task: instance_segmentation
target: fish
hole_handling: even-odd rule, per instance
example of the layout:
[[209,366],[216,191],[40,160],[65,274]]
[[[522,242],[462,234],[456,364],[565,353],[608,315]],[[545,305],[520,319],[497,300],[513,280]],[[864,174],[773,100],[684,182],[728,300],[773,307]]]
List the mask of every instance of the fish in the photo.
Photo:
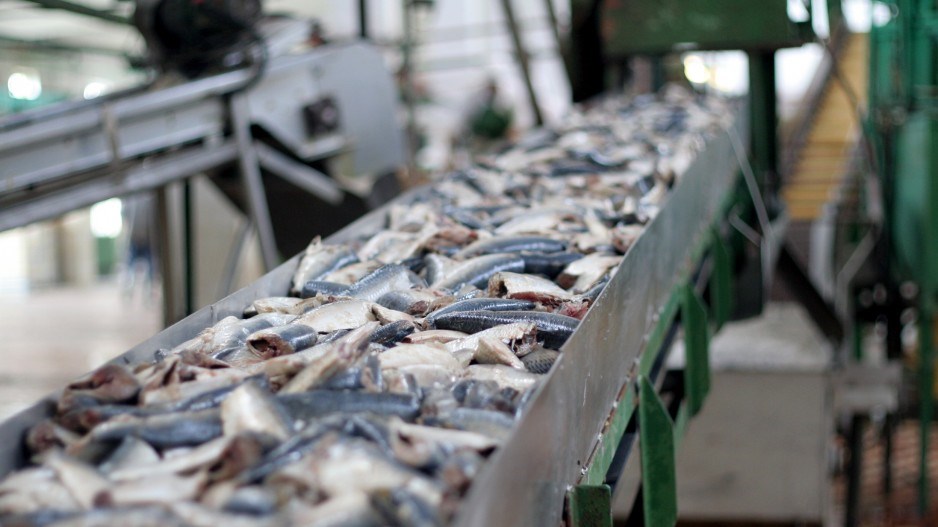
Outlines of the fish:
[[513,388],[521,393],[534,387],[541,378],[541,376],[525,370],[499,364],[479,364],[477,365],[470,365],[467,369],[467,378],[482,380],[494,380],[499,386]]
[[622,256],[612,256],[599,253],[593,253],[568,265],[558,277],[556,282],[574,292],[585,292],[603,277],[611,270],[617,267],[622,260]]
[[524,261],[520,256],[508,254],[489,254],[468,259],[451,267],[442,278],[429,285],[435,289],[450,291],[456,291],[464,286],[469,285],[479,288],[486,287],[490,277],[496,273],[504,271],[521,272],[524,268]]
[[5,525],[19,525],[29,526],[57,521],[62,518],[78,513],[82,508],[66,487],[58,478],[55,471],[46,465],[41,467],[28,467],[12,473],[0,482],[0,520]]
[[290,525],[302,525],[308,527],[376,527],[382,525],[383,520],[372,506],[368,494],[361,492],[347,492],[327,499],[313,506],[301,505],[291,502],[287,512]]
[[290,417],[296,420],[308,421],[324,416],[337,413],[349,414],[367,412],[379,415],[395,415],[407,420],[414,420],[420,411],[420,398],[411,394],[377,393],[354,391],[314,390],[297,393],[277,394],[276,398],[283,406]]
[[282,387],[278,393],[295,393],[310,390],[326,382],[330,377],[354,364],[366,351],[370,337],[379,324],[373,322],[365,324],[334,343],[330,343],[323,353],[313,358],[285,384]]
[[166,448],[197,445],[222,435],[222,425],[220,413],[216,408],[191,412],[184,412],[106,421],[93,428],[86,438],[92,441],[105,441],[118,442],[129,436],[136,436],[158,449]]
[[419,365],[434,365],[456,372],[463,366],[445,347],[429,344],[401,344],[378,354],[382,369],[399,369],[403,367]]
[[517,357],[507,345],[497,338],[489,337],[485,337],[478,340],[478,345],[473,351],[472,357],[473,361],[479,364],[502,364],[517,369],[525,369],[524,363]]
[[434,506],[425,502],[417,496],[401,488],[389,487],[379,489],[371,495],[371,502],[389,525],[405,525],[417,527],[435,527],[442,526],[443,522]]
[[445,276],[448,270],[456,263],[451,259],[441,255],[433,253],[429,253],[423,257],[424,265],[424,272],[427,284],[433,284],[442,280]]
[[529,274],[542,275],[553,280],[568,266],[572,263],[582,258],[583,254],[572,252],[544,253],[530,253],[524,252],[519,255],[524,261],[524,272]]
[[126,436],[110,456],[98,466],[99,470],[106,475],[116,471],[133,467],[139,465],[145,465],[159,462],[160,456],[158,452],[149,444],[134,436]]
[[370,342],[384,346],[392,346],[400,342],[416,330],[416,326],[412,321],[404,320],[400,320],[385,325],[379,328],[371,335]]
[[377,299],[376,303],[388,309],[399,311],[413,315],[423,315],[429,311],[431,306],[440,298],[432,292],[427,290],[408,289],[410,290],[398,290],[390,291]]
[[263,329],[255,332],[248,336],[246,340],[247,348],[260,358],[265,359],[293,353],[309,348],[316,344],[319,335],[315,328],[301,323],[290,324]]
[[507,272],[500,272],[495,274],[490,278],[487,291],[489,296],[501,297],[511,299],[526,300],[546,305],[553,306],[573,299],[573,295],[560,287],[550,280],[532,275]]
[[520,358],[525,368],[529,371],[536,374],[546,374],[556,361],[560,354],[559,352],[544,348],[540,348]]
[[536,303],[528,300],[493,298],[471,298],[458,301],[434,311],[427,316],[426,320],[430,325],[434,325],[434,320],[439,316],[448,313],[463,311],[523,311],[532,310],[536,307]]
[[268,313],[299,314],[296,311],[298,305],[302,302],[301,298],[286,296],[281,297],[273,297],[263,298],[256,300],[243,311],[243,318],[249,318],[261,314]]
[[412,321],[413,317],[405,313],[385,308],[375,303],[354,299],[345,299],[333,302],[312,310],[296,319],[296,323],[303,324],[314,328],[319,333],[330,333],[341,330],[348,330],[358,328],[370,322],[375,321],[385,324],[402,320]]
[[414,344],[423,343],[437,343],[444,344],[451,341],[460,339],[468,336],[468,334],[462,332],[450,330],[424,330],[409,335],[403,338],[401,342]]
[[168,473],[151,474],[144,478],[125,481],[112,485],[97,495],[97,502],[98,506],[113,507],[159,504],[171,504],[195,499],[207,482],[207,474],[203,471],[198,471],[190,475],[180,475]]
[[107,479],[93,467],[70,457],[62,453],[55,452],[46,458],[47,465],[55,471],[57,477],[82,509],[89,510],[101,504],[101,495],[109,489],[111,485]]
[[41,453],[51,449],[59,449],[67,447],[75,443],[80,439],[80,435],[51,419],[45,419],[30,428],[26,435],[25,442],[29,451],[35,454]]
[[228,395],[228,397],[220,404],[223,434],[228,437],[244,433],[252,433],[264,436],[268,436],[277,442],[282,442],[289,438],[293,430],[293,424],[286,412],[272,395],[268,392],[251,383],[245,383]]
[[[44,519],[49,518],[47,523],[31,521],[26,521],[21,525],[53,525],[57,527],[95,527],[111,525],[131,525],[135,527],[192,527],[177,516],[163,507],[152,506],[141,506],[110,508],[100,508],[74,513],[64,513],[57,511],[39,515]],[[16,522],[5,522],[5,526],[16,527]]]
[[336,270],[322,277],[321,281],[350,285],[358,281],[365,276],[381,267],[383,263],[375,261],[365,261],[351,264]]
[[535,252],[548,253],[565,251],[567,244],[563,241],[541,236],[499,236],[476,241],[461,250],[453,256],[457,259],[464,259],[483,255],[528,252]]
[[398,264],[390,264],[382,267],[365,276],[350,286],[346,292],[346,296],[372,302],[377,300],[387,293],[394,291],[409,289],[418,286],[425,287],[426,283],[406,267]]
[[99,368],[83,378],[68,385],[57,401],[57,413],[64,413],[72,409],[89,403],[100,404],[125,402],[134,400],[141,389],[141,385],[135,375],[127,367],[116,364],[109,364]]
[[357,256],[345,246],[323,244],[317,237],[310,244],[305,251],[292,278],[292,287],[296,293],[308,282],[315,280],[322,280],[331,273],[358,262]]
[[299,297],[302,299],[314,298],[318,295],[341,296],[348,296],[348,292],[349,286],[345,284],[335,282],[331,282],[323,280],[310,280],[303,284],[299,292]]
[[477,433],[491,438],[502,443],[507,440],[514,425],[513,417],[505,413],[498,411],[469,408],[456,408],[451,411],[424,418],[423,424],[445,428],[450,428]]
[[466,332],[471,334],[503,324],[518,322],[526,322],[533,323],[537,330],[537,339],[544,343],[545,347],[552,349],[559,349],[576,329],[579,323],[577,319],[552,313],[540,312],[494,311],[471,311],[448,313],[435,318],[435,327],[442,329],[449,329]]

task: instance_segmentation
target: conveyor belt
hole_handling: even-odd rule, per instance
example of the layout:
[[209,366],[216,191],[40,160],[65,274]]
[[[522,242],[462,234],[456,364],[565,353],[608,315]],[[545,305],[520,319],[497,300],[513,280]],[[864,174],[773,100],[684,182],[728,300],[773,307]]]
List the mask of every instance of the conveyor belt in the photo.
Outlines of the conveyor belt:
[[[563,348],[563,352],[517,422],[510,437],[485,464],[465,498],[455,521],[456,525],[555,525],[560,522],[566,488],[592,475],[590,463],[605,456],[604,444],[614,444],[619,439],[606,435],[619,406],[630,411],[634,398],[628,398],[639,375],[648,370],[656,357],[647,353],[663,320],[673,321],[677,293],[684,290],[712,234],[711,227],[719,218],[735,187],[737,168],[730,135],[738,131],[709,130],[705,145],[680,173],[663,207],[646,226],[643,234],[628,249],[617,272]],[[114,361],[119,364],[151,361],[155,350],[173,348],[229,315],[237,317],[256,299],[285,294],[300,258],[295,257],[248,287],[170,327]],[[25,453],[20,439],[24,430],[50,414],[52,398],[0,425],[0,474],[24,463]],[[330,244],[366,239],[385,228],[389,207],[373,212],[326,240]],[[388,207],[412,204],[426,199],[436,190],[431,187],[413,191],[392,202]]]
[[[793,173],[781,194],[794,221],[812,221],[818,218],[824,205],[833,197],[832,192],[839,187],[849,159],[850,150],[859,132],[857,126],[856,109],[840,83],[835,78],[829,78],[810,132],[801,152]],[[866,99],[868,40],[866,34],[849,34],[838,59],[837,66],[843,77],[856,92],[862,105]]]

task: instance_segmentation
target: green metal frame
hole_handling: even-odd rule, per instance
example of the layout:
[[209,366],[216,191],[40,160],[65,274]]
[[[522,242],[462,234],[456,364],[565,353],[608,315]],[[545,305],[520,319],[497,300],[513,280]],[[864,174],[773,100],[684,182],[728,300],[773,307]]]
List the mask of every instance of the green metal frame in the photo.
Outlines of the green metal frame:
[[868,111],[864,129],[872,150],[874,165],[882,181],[887,239],[890,247],[889,278],[897,282],[914,281],[919,287],[918,311],[919,347],[918,371],[920,435],[919,512],[924,515],[928,509],[928,451],[929,427],[934,418],[933,378],[935,357],[933,335],[938,294],[938,192],[938,82],[936,76],[938,52],[938,6],[930,0],[887,0],[879,2],[893,15],[882,24],[874,23],[870,33]]
[[[645,526],[673,526],[677,518],[675,455],[688,420],[700,411],[710,387],[709,336],[723,325],[732,309],[732,254],[728,245],[719,234],[719,230],[714,229],[694,255],[697,262],[709,253],[712,263],[708,284],[709,308],[695,289],[688,275],[683,285],[673,292],[660,312],[656,323],[649,335],[647,348],[640,358],[634,382],[626,383],[617,406],[604,431],[602,440],[588,462],[581,482],[569,491],[567,497],[567,516],[570,527],[611,525],[611,490],[605,482],[616,453],[630,423],[637,417],[641,454],[643,510]],[[670,328],[676,323],[682,324],[685,345],[684,396],[676,415],[672,419],[648,377],[656,361],[667,350],[664,345]]]

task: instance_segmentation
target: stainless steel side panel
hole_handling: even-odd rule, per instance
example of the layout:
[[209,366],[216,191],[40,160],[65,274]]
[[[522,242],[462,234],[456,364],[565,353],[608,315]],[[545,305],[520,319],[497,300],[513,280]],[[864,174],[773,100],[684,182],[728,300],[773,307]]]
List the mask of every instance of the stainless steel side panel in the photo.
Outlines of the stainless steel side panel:
[[734,183],[737,165],[728,135],[721,134],[709,141],[707,146],[673,190],[668,203],[626,255],[615,276],[564,348],[549,377],[531,402],[507,444],[496,452],[473,483],[455,524],[459,527],[488,527],[498,525],[526,525],[549,526],[560,524],[565,490],[579,479],[583,465],[596,445],[598,437],[624,382],[634,382],[633,374],[647,338],[671,292],[692,269],[691,252],[702,241]]

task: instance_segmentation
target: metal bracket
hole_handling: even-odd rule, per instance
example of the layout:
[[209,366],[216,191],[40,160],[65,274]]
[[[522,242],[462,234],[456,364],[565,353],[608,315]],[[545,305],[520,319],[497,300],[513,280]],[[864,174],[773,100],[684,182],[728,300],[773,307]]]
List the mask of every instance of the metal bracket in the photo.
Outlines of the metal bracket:
[[567,491],[567,526],[572,527],[612,527],[611,500],[612,494],[609,485],[601,485],[578,485],[571,488]]
[[677,521],[676,477],[675,468],[675,452],[673,423],[666,408],[656,393],[654,387],[646,377],[639,377],[639,430],[641,446],[641,462],[643,478],[642,494],[645,527],[672,527]]
[[685,394],[689,416],[696,415],[702,407],[710,388],[709,347],[709,328],[707,311],[702,301],[694,289],[689,285],[684,287],[682,302],[682,320],[684,327],[685,352],[686,362],[684,370]]

